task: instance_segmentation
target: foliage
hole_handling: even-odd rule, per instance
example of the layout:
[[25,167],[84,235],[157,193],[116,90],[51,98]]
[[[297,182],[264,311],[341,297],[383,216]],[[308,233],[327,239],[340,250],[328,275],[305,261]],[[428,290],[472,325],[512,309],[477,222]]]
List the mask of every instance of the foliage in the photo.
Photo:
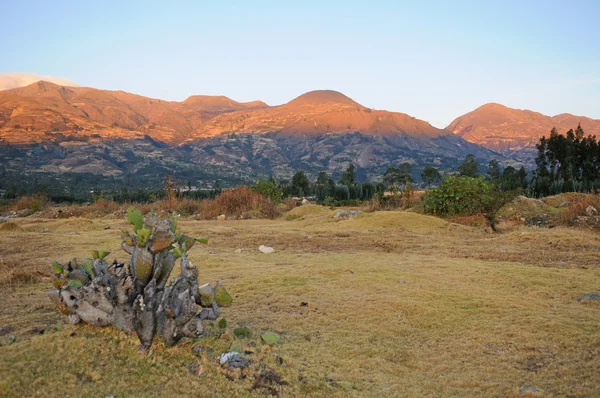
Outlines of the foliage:
[[423,183],[427,186],[440,183],[442,181],[442,177],[437,168],[436,168],[432,166],[426,166],[421,174],[421,176]]
[[259,180],[252,186],[252,190],[264,196],[269,199],[275,203],[279,203],[281,200],[283,195],[283,191],[281,190],[273,179],[267,180]]
[[465,177],[471,177],[473,178],[479,175],[478,167],[478,163],[477,163],[474,155],[468,154],[463,162],[459,167],[458,171],[460,176]]
[[292,181],[292,193],[297,196],[302,196],[309,195],[310,191],[310,181],[306,175],[303,171],[299,171],[294,174]]
[[548,138],[542,137],[536,146],[538,153],[535,161],[537,166],[532,183],[531,191],[533,196],[545,196],[565,192],[589,192],[596,191],[600,186],[600,146],[595,136],[586,135],[579,124],[575,131],[569,130],[565,135],[559,134],[555,128],[552,129]]
[[404,163],[397,168],[393,167],[389,167],[385,172],[383,176],[384,181],[388,186],[391,191],[398,191],[402,185],[406,184],[407,180],[408,181],[412,182],[413,180],[411,175],[412,171],[412,166],[408,163]]
[[353,163],[350,163],[348,167],[342,176],[339,182],[340,184],[348,186],[353,186],[356,182],[356,171],[355,167]]

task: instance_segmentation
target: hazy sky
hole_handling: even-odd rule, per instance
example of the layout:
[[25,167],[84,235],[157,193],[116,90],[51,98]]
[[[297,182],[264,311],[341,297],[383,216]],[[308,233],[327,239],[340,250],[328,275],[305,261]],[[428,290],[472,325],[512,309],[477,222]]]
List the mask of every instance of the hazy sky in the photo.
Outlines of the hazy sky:
[[225,95],[239,101],[261,99],[272,105],[281,104],[307,91],[318,89],[332,89],[340,91],[368,107],[404,112],[443,128],[456,117],[488,102],[498,102],[512,107],[530,109],[551,115],[566,112],[600,118],[600,1],[409,1],[298,1],[291,5],[283,1],[56,1],[0,0],[0,72],[29,72],[65,78],[81,85],[107,89],[118,89],[167,100],[182,100],[193,94]]

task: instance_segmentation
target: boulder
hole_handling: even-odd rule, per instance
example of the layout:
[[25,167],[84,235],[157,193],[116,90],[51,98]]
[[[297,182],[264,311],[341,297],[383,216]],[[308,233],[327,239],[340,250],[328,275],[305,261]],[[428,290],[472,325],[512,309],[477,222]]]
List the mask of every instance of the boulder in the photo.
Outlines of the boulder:
[[214,299],[214,291],[210,283],[207,283],[199,287],[200,299],[200,305],[203,307],[207,308],[211,307]]
[[273,253],[275,250],[274,248],[262,245],[260,245],[258,249],[261,252],[267,254]]
[[354,218],[358,216],[361,212],[360,210],[341,210],[343,211],[338,211],[334,216],[335,219],[350,218]]
[[0,223],[8,222],[9,218],[8,216],[2,216],[4,217],[0,217]]

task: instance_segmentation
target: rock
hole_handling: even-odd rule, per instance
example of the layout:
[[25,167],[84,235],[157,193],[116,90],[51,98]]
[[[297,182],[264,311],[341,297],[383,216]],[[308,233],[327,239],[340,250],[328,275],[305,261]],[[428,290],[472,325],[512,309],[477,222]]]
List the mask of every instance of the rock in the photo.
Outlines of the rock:
[[275,344],[280,341],[280,337],[277,333],[271,332],[266,332],[261,335],[261,340],[265,343],[271,345]]
[[578,302],[594,302],[600,301],[600,292],[593,292],[586,294],[580,298],[579,297]]
[[40,232],[41,233],[48,233],[49,231],[49,229],[47,228],[43,228],[45,229],[41,229]]
[[539,392],[540,391],[533,387],[525,387],[520,389],[520,394],[523,395],[535,395],[539,393]]
[[241,327],[235,328],[233,331],[234,335],[238,338],[247,338],[251,337],[252,332],[251,331],[248,327],[243,326]]
[[559,208],[561,208],[571,203],[569,201],[565,201],[563,202],[559,205]]
[[249,364],[249,360],[236,352],[228,352],[223,354],[219,357],[221,365],[225,365],[229,366],[233,368],[244,368]]
[[214,299],[214,291],[210,283],[208,283],[199,287],[200,299],[200,305],[203,307],[207,308],[211,307]]
[[341,210],[343,211],[338,211],[334,216],[335,219],[350,218],[354,218],[360,214],[362,212],[358,210]]
[[305,198],[303,198],[302,203],[302,205],[306,205],[311,203]]
[[267,254],[272,253],[276,250],[274,248],[262,245],[260,245],[258,249],[261,252]]
[[598,210],[594,207],[590,205],[590,206],[587,207],[585,211],[588,216],[592,216],[598,213]]
[[234,250],[234,254],[242,254],[243,250],[242,248],[239,248]]
[[233,300],[232,296],[231,296],[227,290],[223,285],[221,282],[218,282],[214,289],[214,299],[215,301],[219,307],[225,307],[230,306]]
[[8,216],[3,216],[5,217],[0,217],[0,223],[7,222],[8,222],[9,218]]
[[203,366],[202,366],[198,360],[194,360],[188,367],[188,369],[190,373],[196,376],[199,376],[203,374],[204,372]]
[[213,348],[199,345],[194,347],[193,346],[192,353],[196,355],[200,355],[205,352],[208,354],[212,354],[214,352]]
[[219,221],[224,221],[226,218],[225,214],[222,214],[218,216],[217,219]]
[[2,336],[6,335],[12,331],[13,329],[13,327],[9,325],[8,326],[0,327],[0,336]]

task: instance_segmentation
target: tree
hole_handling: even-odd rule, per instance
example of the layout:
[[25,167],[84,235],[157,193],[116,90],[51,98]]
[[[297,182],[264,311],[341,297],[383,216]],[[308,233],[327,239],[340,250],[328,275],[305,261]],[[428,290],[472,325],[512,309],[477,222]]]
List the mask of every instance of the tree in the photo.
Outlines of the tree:
[[421,174],[421,176],[423,183],[427,186],[441,182],[442,178],[442,177],[436,167],[430,166],[426,166]]
[[349,187],[355,185],[356,181],[356,172],[355,167],[353,163],[350,163],[348,167],[342,176],[339,182],[340,184],[345,185]]
[[252,190],[264,196],[270,200],[275,203],[279,203],[281,200],[283,195],[283,191],[278,187],[276,183],[272,178],[268,180],[259,180],[252,186]]
[[459,167],[458,171],[460,176],[465,177],[469,177],[476,178],[479,174],[478,167],[478,163],[477,163],[474,155],[468,154],[463,162]]
[[325,171],[321,171],[319,174],[315,184],[315,193],[318,202],[322,202],[326,197],[331,196],[333,192],[330,188],[329,183],[330,178]]
[[487,174],[492,181],[496,181],[500,180],[501,176],[501,170],[499,165],[497,161],[495,160],[491,160],[488,165],[488,167]]
[[292,193],[298,196],[304,196],[309,194],[310,182],[306,175],[303,171],[299,171],[294,174],[292,181]]
[[408,163],[404,163],[397,168],[389,167],[384,174],[383,179],[390,189],[395,192],[395,191],[399,190],[401,186],[406,184],[407,180],[408,181],[412,182],[413,180],[411,175],[412,171],[412,166]]

